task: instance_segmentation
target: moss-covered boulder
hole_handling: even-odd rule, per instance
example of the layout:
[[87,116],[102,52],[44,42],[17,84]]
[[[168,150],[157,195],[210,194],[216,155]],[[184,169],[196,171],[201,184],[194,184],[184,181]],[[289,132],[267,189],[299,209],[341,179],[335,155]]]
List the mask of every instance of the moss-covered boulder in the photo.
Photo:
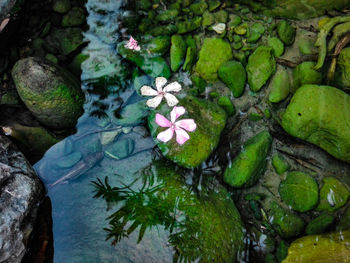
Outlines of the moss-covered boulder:
[[274,77],[272,79],[269,85],[269,101],[273,103],[278,103],[285,99],[289,95],[290,89],[290,81],[289,76],[287,71],[283,69],[279,70],[278,70]]
[[207,5],[206,1],[198,1],[200,2],[193,3],[193,4],[189,6],[190,11],[191,11],[196,15],[202,15],[208,7],[208,3]]
[[311,235],[320,234],[326,231],[328,227],[332,224],[335,219],[335,217],[326,213],[324,213],[309,222],[305,229],[305,233],[308,235]]
[[163,55],[168,52],[170,45],[170,37],[168,36],[159,36],[151,38],[149,42],[148,41],[145,48],[153,54],[156,54]]
[[277,173],[280,175],[287,171],[289,169],[289,165],[286,161],[281,155],[276,153],[272,157],[272,164]]
[[291,101],[282,117],[282,127],[291,135],[317,145],[335,157],[346,162],[350,162],[350,135],[348,127],[350,127],[350,96],[342,91],[333,87],[328,86],[306,85],[297,90]]
[[303,219],[296,214],[295,214],[288,210],[283,208],[274,201],[269,204],[270,208],[268,214],[271,223],[273,227],[282,238],[289,238],[297,236],[301,234],[305,226],[305,223]]
[[202,21],[202,17],[194,17],[196,18],[185,20],[187,21],[180,21],[176,23],[177,33],[179,34],[183,34],[191,32],[201,27]]
[[284,51],[284,45],[282,41],[279,38],[275,37],[269,37],[267,40],[267,45],[271,47],[273,49],[274,55],[275,57],[279,57],[283,55]]
[[340,88],[345,89],[350,87],[350,47],[346,48],[344,48],[339,55],[338,59],[337,60],[337,67],[335,75],[335,85]]
[[248,78],[248,82],[252,91],[256,92],[259,91],[268,80],[271,76],[271,75],[275,73],[276,69],[276,64],[272,48],[267,46],[259,46],[249,58],[246,68]]
[[350,196],[350,192],[347,186],[335,178],[331,177],[327,177],[323,178],[323,183],[324,183],[320,190],[320,200],[319,204],[317,208],[318,211],[323,211],[332,212],[344,206],[347,202]]
[[187,47],[185,42],[181,35],[173,35],[171,38],[170,58],[171,70],[174,72],[178,71],[179,67],[180,68],[184,61],[186,53]]
[[16,86],[19,95],[27,107],[40,122],[47,126],[58,129],[65,128],[74,127],[78,118],[83,112],[84,96],[79,83],[74,76],[62,68],[50,62],[37,58],[31,57],[17,61],[12,71],[12,76]]
[[144,72],[152,77],[157,77],[161,76],[166,78],[170,78],[171,73],[170,69],[165,59],[159,56],[154,56],[150,55],[147,51],[143,50],[139,52],[137,51],[131,50],[125,47],[125,43],[121,43],[118,47],[118,51],[121,56],[127,60],[133,63],[140,68]]
[[201,49],[199,53],[199,59],[196,65],[196,70],[200,75],[204,79],[210,81],[216,81],[218,76],[217,72],[221,65],[226,62],[232,58],[232,50],[230,44],[224,40],[219,38],[205,38]]
[[230,88],[234,97],[239,97],[243,94],[246,82],[246,73],[245,69],[241,63],[237,61],[229,61],[224,63],[220,66],[220,67],[218,71],[218,75],[221,80]]
[[322,80],[322,76],[321,72],[317,71],[314,69],[315,63],[313,62],[303,62],[296,67],[293,72],[293,84],[294,88],[293,89],[294,91],[300,87],[307,84],[321,84]]
[[213,103],[193,97],[188,96],[185,98],[180,100],[178,106],[183,106],[186,110],[186,115],[183,115],[182,119],[193,118],[198,128],[193,132],[189,132],[190,139],[182,145],[178,144],[175,139],[175,135],[169,142],[164,143],[156,139],[158,134],[165,129],[158,126],[155,121],[156,113],[160,113],[167,118],[170,119],[170,114],[171,108],[164,104],[150,115],[149,120],[149,125],[151,133],[157,145],[165,157],[181,166],[189,168],[196,167],[205,161],[218,144],[221,132],[225,126],[226,122],[226,113],[221,107]]
[[217,102],[219,106],[221,106],[226,112],[228,116],[231,116],[235,114],[236,112],[236,110],[232,102],[228,96],[223,96],[219,98]]
[[280,183],[279,188],[279,193],[283,201],[294,210],[300,212],[304,212],[308,211],[312,209],[317,205],[318,201],[318,186],[315,180],[309,175],[305,173],[299,172],[290,172],[287,176],[285,180]]
[[169,9],[161,12],[155,17],[156,21],[163,22],[170,22],[174,20],[178,16],[179,12],[177,9]]
[[288,254],[287,258],[282,263],[293,263],[298,262],[298,263],[321,262],[348,262],[350,255],[350,250],[349,246],[350,238],[350,231],[343,231],[341,232],[321,235],[317,235],[307,236],[298,239],[292,243],[288,250]]
[[264,131],[246,141],[241,152],[235,157],[225,170],[224,175],[224,181],[228,184],[233,187],[248,187],[254,185],[259,179],[265,170],[267,157],[272,143],[272,138],[268,131]]
[[283,20],[278,23],[277,28],[278,35],[279,37],[286,46],[289,46],[293,44],[295,39],[296,31],[296,30],[290,23],[285,20]]

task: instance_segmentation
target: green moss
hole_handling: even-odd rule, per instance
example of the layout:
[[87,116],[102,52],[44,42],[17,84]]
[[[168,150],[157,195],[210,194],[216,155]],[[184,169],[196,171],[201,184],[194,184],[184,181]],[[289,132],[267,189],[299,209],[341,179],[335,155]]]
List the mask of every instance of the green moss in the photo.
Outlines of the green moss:
[[70,0],[55,0],[52,7],[55,12],[61,13],[65,13],[69,11],[71,7]]
[[287,176],[286,180],[282,181],[279,186],[279,193],[283,201],[294,210],[300,212],[304,212],[308,211],[312,209],[317,205],[318,199],[318,186],[315,180],[309,175],[305,173],[299,172],[290,172]]
[[338,59],[337,60],[337,66],[335,78],[335,85],[340,88],[345,89],[349,88],[350,86],[350,62],[349,64],[350,58],[350,47],[346,48],[344,48],[339,55]]
[[306,85],[297,90],[291,101],[282,117],[282,127],[291,135],[317,145],[335,157],[346,162],[350,162],[350,135],[347,128],[350,127],[350,96],[342,91],[333,87],[328,86]]
[[289,46],[293,44],[295,39],[296,31],[296,30],[292,25],[291,27],[290,23],[285,20],[283,20],[278,23],[277,28],[278,35],[279,37],[286,46]]
[[181,35],[173,35],[171,38],[170,58],[171,70],[174,72],[178,71],[178,70],[181,66],[183,64],[186,53],[186,44]]
[[228,166],[225,171],[224,176],[224,181],[231,186],[236,187],[248,187],[253,185],[259,180],[260,176],[264,173],[266,165],[267,156],[269,152],[272,141],[272,138],[268,131],[264,131],[246,141],[241,152],[237,156]]
[[64,27],[80,26],[81,25],[85,22],[85,14],[84,9],[78,7],[74,7],[64,16],[63,16],[61,25]]
[[158,21],[163,22],[168,22],[168,23],[175,20],[178,15],[179,15],[179,11],[175,9],[169,9],[161,12],[157,15],[155,19]]
[[284,45],[282,41],[279,38],[275,37],[269,37],[267,40],[267,45],[271,47],[273,49],[274,55],[275,57],[279,57],[283,55],[284,51]]
[[239,97],[243,94],[246,82],[246,72],[244,68],[240,62],[234,61],[229,61],[224,63],[219,67],[218,74],[219,77],[230,89],[235,97]]
[[202,17],[195,17],[195,18],[184,21],[183,21],[176,23],[177,31],[178,34],[183,34],[191,32],[201,27],[202,21]]
[[272,202],[270,205],[269,217],[272,225],[279,235],[283,238],[289,238],[297,236],[301,234],[304,228],[305,224],[305,223],[302,218],[288,210],[281,207],[275,202]]
[[274,74],[276,70],[276,63],[273,54],[272,48],[265,46],[259,46],[253,53],[249,58],[248,63],[246,69],[248,78],[248,82],[252,91],[256,92],[259,91],[268,80],[272,74]]
[[278,174],[280,175],[287,171],[289,169],[289,165],[280,154],[274,154],[272,158],[272,164]]
[[203,45],[199,53],[199,59],[196,65],[196,70],[200,75],[204,79],[210,81],[214,81],[218,78],[217,72],[221,65],[232,58],[232,51],[229,43],[219,38],[205,38]]
[[189,8],[195,15],[202,15],[208,7],[208,3],[207,5],[206,1],[201,1],[190,5]]
[[288,72],[283,69],[278,71],[277,72],[271,81],[269,85],[269,101],[273,103],[278,103],[288,97],[290,90],[290,82]]
[[223,96],[218,99],[218,105],[222,107],[226,112],[228,116],[234,115],[236,111],[236,110],[229,97],[225,96]]
[[325,213],[326,214],[322,214],[311,221],[310,221],[306,227],[305,232],[307,235],[311,235],[320,234],[326,231],[328,227],[332,224],[335,219],[333,216]]
[[313,62],[303,62],[296,67],[293,72],[294,86],[294,91],[300,87],[307,84],[320,84],[322,81],[322,76],[321,72],[314,70],[315,63]]
[[347,202],[350,196],[350,193],[346,185],[345,185],[335,178],[331,177],[325,177],[327,178],[323,178],[323,183],[324,183],[320,190],[320,202],[317,208],[318,211],[323,211],[332,212],[344,206]]
[[149,125],[152,136],[165,157],[171,160],[181,166],[191,168],[196,167],[205,161],[218,144],[221,132],[226,124],[226,114],[224,110],[216,104],[203,100],[188,96],[180,101],[179,105],[184,106],[187,112],[186,116],[181,117],[184,118],[193,118],[197,125],[197,129],[193,132],[188,132],[190,138],[184,145],[179,145],[176,141],[174,136],[172,140],[167,143],[156,140],[157,134],[165,129],[160,127],[155,122],[155,116],[157,112],[168,118],[171,110],[166,104],[162,105],[159,110],[153,112],[149,118]]

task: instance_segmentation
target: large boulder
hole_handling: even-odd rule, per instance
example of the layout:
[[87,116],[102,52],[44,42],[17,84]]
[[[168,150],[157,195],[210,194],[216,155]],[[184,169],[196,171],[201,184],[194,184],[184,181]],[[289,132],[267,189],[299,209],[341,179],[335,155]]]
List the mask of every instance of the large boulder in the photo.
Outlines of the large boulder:
[[30,235],[33,230],[33,224],[37,214],[38,205],[44,196],[44,190],[43,186],[39,180],[31,166],[25,158],[6,137],[0,135],[0,201],[0,209],[1,213],[0,220],[0,262],[5,263],[17,263],[21,262],[26,250]]
[[83,112],[84,96],[79,83],[74,76],[62,68],[49,62],[38,58],[30,57],[18,61],[15,65],[12,71],[12,75],[19,95],[28,108],[41,123],[47,126],[57,129],[73,127],[75,125],[78,118]]
[[282,127],[291,135],[317,145],[335,157],[346,162],[350,162],[350,135],[349,131],[350,121],[350,96],[342,91],[333,87],[328,86],[306,85],[297,90],[291,101],[282,117]]

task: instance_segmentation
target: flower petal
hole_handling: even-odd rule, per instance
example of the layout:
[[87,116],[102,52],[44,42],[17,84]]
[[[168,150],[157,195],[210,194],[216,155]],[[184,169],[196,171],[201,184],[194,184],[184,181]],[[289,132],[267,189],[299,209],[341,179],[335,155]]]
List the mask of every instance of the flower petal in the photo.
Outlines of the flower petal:
[[175,81],[176,82],[173,82],[166,86],[163,90],[165,92],[178,92],[182,90],[180,89],[182,89],[180,84],[179,83]]
[[157,106],[161,103],[163,96],[157,96],[151,99],[147,100],[146,104],[150,107],[154,108],[159,107]]
[[168,105],[171,107],[172,107],[178,104],[179,101],[178,100],[175,96],[169,93],[165,93],[164,96],[166,100]]
[[141,94],[144,96],[157,96],[158,94],[158,92],[149,86],[142,86],[141,89]]
[[176,119],[185,113],[185,108],[181,106],[177,107],[176,105],[175,108],[174,106],[170,114],[171,118],[171,122],[174,123]]
[[176,126],[177,126],[191,132],[196,130],[197,126],[194,120],[192,119],[182,119],[184,120],[179,120],[181,121],[176,122]]
[[161,127],[171,127],[172,123],[166,118],[162,115],[158,113],[157,112],[155,122]]
[[170,141],[173,136],[174,132],[174,130],[170,128],[164,131],[159,133],[157,137],[157,139],[163,142],[167,142]]
[[167,80],[166,78],[162,77],[157,77],[155,81],[157,90],[160,91],[162,91],[163,86],[166,84]]
[[176,139],[177,143],[181,145],[185,143],[190,137],[186,131],[182,129],[176,129],[175,131],[176,135]]

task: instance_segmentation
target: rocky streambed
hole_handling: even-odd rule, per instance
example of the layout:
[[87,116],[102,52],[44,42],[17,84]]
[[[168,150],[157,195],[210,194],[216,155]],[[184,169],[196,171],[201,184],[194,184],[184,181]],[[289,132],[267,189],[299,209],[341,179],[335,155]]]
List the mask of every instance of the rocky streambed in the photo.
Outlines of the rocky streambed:
[[[0,5],[2,20],[9,19],[0,34],[0,42],[5,51],[1,53],[0,122],[4,135],[1,155],[2,197],[1,229],[8,229],[9,224],[17,225],[20,230],[0,232],[0,262],[21,262],[27,246],[32,248],[22,261],[38,262],[182,262],[347,262],[350,257],[349,239],[350,155],[350,124],[349,65],[350,21],[347,1],[260,1],[175,1],[143,0],[139,1],[57,0],[45,2],[29,1],[22,3],[8,1],[5,9]],[[15,150],[22,159],[20,166],[13,162],[5,134],[14,141],[34,166],[52,202],[54,256],[50,250],[51,238],[31,234],[37,213],[37,206],[43,198],[43,187],[22,154]],[[6,212],[16,211],[15,216],[5,216]],[[22,202],[20,209],[12,204]],[[17,179],[26,183],[13,184]]]

